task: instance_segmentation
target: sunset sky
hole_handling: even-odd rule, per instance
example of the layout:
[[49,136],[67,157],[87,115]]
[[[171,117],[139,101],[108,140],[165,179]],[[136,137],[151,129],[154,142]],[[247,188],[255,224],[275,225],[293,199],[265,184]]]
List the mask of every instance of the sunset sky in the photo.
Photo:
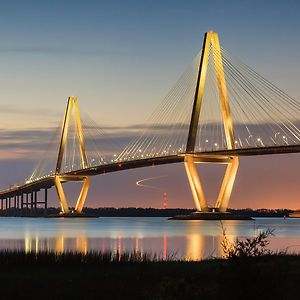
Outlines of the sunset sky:
[[[204,32],[211,30],[218,31],[222,45],[295,99],[300,99],[300,34],[299,1],[152,1],[68,1],[11,0],[1,1],[0,18],[0,115],[0,188],[5,188],[12,184],[21,182],[28,177],[39,160],[41,151],[62,119],[68,96],[77,95],[81,109],[103,128],[115,128],[114,134],[119,137],[132,126],[143,124],[200,49]],[[168,192],[168,207],[194,207],[183,164],[174,165],[126,171],[93,178],[87,202],[88,206],[108,206],[125,207],[129,206],[162,207],[163,192]],[[300,208],[300,154],[242,158],[230,205],[234,208]],[[204,166],[200,169],[211,205],[219,187],[220,173],[217,166]],[[162,176],[149,182],[156,189],[137,187],[135,182],[141,179]],[[55,201],[55,189],[51,190],[51,205],[59,205]]]

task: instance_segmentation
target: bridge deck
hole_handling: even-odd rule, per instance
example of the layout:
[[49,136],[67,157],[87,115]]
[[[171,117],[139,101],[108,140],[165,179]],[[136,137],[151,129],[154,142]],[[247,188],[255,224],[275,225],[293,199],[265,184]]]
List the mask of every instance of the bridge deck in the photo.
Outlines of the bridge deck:
[[[96,166],[68,173],[65,175],[70,175],[93,176],[108,173],[132,169],[151,166],[169,164],[183,162],[184,160],[184,153],[179,155],[175,155],[130,161]],[[249,148],[241,149],[225,150],[205,152],[194,153],[195,156],[247,156],[262,155],[279,154],[296,153],[300,152],[300,145],[290,145],[285,146],[281,146]],[[25,193],[29,193],[54,186],[54,176],[50,176],[39,180],[19,186],[0,191],[0,199],[11,197]]]

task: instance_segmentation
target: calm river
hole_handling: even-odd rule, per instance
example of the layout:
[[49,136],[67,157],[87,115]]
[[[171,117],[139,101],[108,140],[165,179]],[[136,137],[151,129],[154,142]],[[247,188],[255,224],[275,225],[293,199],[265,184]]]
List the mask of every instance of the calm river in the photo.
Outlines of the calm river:
[[[223,237],[221,223],[217,221],[169,221],[165,218],[99,218],[73,219],[21,218],[6,218],[0,217],[0,249],[19,249],[27,251],[34,251],[53,250],[58,252],[67,251],[75,251],[86,252],[91,250],[98,251],[112,251],[117,252],[132,251],[156,253],[163,258],[173,254],[178,258],[184,258],[196,260],[213,256],[217,257],[222,255],[220,244]],[[291,252],[300,252],[300,219],[258,218],[254,221],[222,221],[229,239],[233,240],[237,237],[247,237],[255,235],[260,230],[268,228],[274,229],[275,236],[270,239],[270,248],[276,250],[287,250]]]

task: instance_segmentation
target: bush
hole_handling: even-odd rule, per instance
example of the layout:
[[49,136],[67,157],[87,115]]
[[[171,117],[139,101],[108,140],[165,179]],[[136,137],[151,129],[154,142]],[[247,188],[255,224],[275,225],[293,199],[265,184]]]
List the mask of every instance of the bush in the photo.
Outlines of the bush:
[[222,248],[223,252],[223,257],[227,259],[232,259],[250,257],[254,257],[275,254],[270,250],[266,248],[269,244],[269,237],[274,235],[274,230],[268,229],[262,231],[256,236],[251,238],[241,239],[237,238],[234,242],[230,242],[226,234],[226,231],[223,227],[223,239],[221,243]]

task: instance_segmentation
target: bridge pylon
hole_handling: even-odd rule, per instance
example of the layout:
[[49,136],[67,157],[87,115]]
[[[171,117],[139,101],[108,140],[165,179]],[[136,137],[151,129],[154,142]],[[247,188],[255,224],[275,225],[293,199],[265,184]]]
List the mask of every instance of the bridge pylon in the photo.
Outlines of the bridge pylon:
[[[224,128],[227,150],[235,149],[235,141],[234,132],[229,103],[222,59],[221,49],[217,32],[209,31],[204,36],[203,45],[198,74],[196,87],[187,143],[186,152],[184,160],[185,168],[197,211],[208,212],[206,211],[226,212],[231,194],[238,167],[239,161],[238,156],[221,156],[211,155],[209,156],[194,154],[196,139],[200,114],[204,92],[206,76],[208,65],[209,56],[212,51],[214,62],[214,66],[223,124]],[[228,164],[215,207],[211,208],[208,207],[203,189],[195,164],[199,163]]]
[[81,164],[83,169],[88,166],[84,139],[80,114],[77,97],[73,96],[69,97],[65,114],[62,131],[60,143],[55,172],[55,184],[57,192],[61,207],[61,213],[69,213],[70,209],[61,183],[68,182],[83,182],[81,190],[75,206],[75,212],[81,213],[84,205],[90,184],[90,180],[89,176],[85,176],[65,174],[61,172],[62,163],[67,139],[69,126],[72,114],[73,112],[75,120],[76,128],[76,132],[79,145]]

